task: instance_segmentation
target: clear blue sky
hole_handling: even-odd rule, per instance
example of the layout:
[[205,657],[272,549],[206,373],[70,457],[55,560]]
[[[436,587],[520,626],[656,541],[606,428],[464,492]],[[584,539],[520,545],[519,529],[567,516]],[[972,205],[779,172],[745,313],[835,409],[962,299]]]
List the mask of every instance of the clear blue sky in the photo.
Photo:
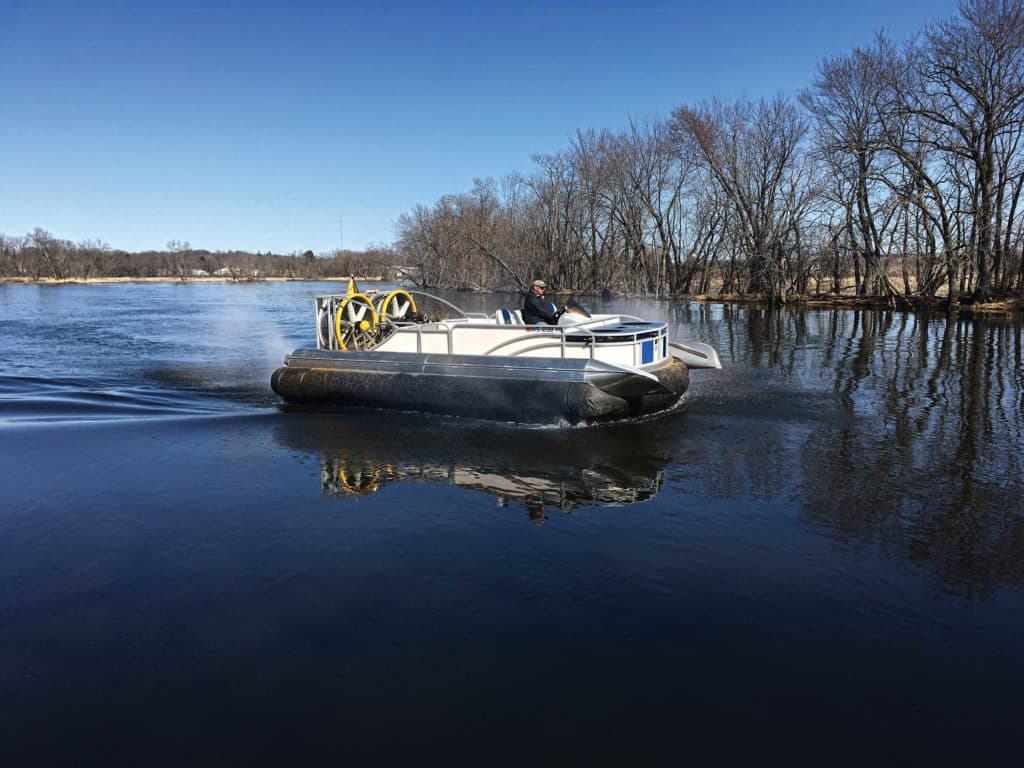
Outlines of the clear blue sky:
[[0,0],[0,232],[17,235],[39,226],[71,241],[95,237],[127,250],[161,249],[172,239],[211,249],[327,251],[339,245],[339,212],[343,215],[345,248],[392,241],[394,220],[417,203],[432,203],[440,194],[467,190],[474,178],[530,169],[530,155],[563,149],[577,128],[623,128],[630,117],[666,116],[674,106],[713,97],[792,95],[811,81],[820,58],[871,43],[874,31],[885,28],[897,41],[955,10],[953,0],[785,0],[781,2],[327,2],[66,2]]

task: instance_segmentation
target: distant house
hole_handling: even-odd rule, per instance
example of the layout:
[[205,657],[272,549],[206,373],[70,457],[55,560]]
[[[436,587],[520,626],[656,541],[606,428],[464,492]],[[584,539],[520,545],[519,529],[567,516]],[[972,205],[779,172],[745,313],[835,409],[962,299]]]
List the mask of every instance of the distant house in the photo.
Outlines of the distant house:
[[232,277],[232,269],[228,267],[222,267],[213,273],[214,276],[223,277]]
[[210,273],[206,270],[202,269],[191,269],[191,277],[209,277]]

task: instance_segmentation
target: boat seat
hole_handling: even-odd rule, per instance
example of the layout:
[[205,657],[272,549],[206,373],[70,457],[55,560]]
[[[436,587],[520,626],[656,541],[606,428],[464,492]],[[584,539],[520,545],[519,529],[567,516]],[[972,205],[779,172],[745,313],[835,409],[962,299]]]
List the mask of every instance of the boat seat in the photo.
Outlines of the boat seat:
[[502,325],[524,325],[521,310],[516,310],[505,308],[495,311],[495,319],[497,324]]

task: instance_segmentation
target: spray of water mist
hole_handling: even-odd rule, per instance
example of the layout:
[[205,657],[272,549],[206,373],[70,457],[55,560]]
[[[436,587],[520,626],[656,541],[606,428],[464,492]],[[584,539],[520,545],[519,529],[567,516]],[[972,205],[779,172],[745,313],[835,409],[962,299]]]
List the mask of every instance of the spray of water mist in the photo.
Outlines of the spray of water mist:
[[296,345],[287,339],[285,334],[268,312],[258,305],[246,303],[221,306],[207,318],[212,338],[219,340],[221,360],[225,363],[216,370],[218,388],[244,389],[254,393],[270,393],[269,382],[272,371],[281,364],[285,356]]
[[247,302],[200,305],[190,324],[189,332],[192,336],[188,354],[162,363],[149,371],[149,375],[164,384],[254,404],[268,404],[276,401],[269,384],[271,374],[295,345],[295,339],[289,340],[276,318],[259,304]]

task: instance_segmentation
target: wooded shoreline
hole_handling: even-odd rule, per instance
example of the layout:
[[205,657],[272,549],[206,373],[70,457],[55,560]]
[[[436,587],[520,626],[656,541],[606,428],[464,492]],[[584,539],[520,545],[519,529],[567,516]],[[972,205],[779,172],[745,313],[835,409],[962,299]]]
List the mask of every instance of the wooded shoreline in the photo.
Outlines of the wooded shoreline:
[[[350,277],[265,277],[236,279],[228,277],[120,277],[67,278],[63,279],[45,278],[0,277],[0,286],[21,285],[50,286],[125,284],[129,283],[218,284],[240,284],[290,282],[331,282],[346,283]],[[945,296],[928,297],[912,296],[895,299],[891,296],[840,294],[829,293],[788,296],[782,306],[817,308],[895,310],[908,311],[947,311],[950,303]],[[1024,313],[1024,299],[1017,296],[983,302],[975,302],[970,295],[960,296],[953,309],[959,313],[1012,314]],[[662,298],[711,304],[738,304],[754,306],[779,306],[777,299],[770,302],[766,296],[746,294],[679,294]],[[600,297],[602,292],[557,290],[551,292],[551,297],[575,295],[583,297]],[[381,276],[356,276],[357,283],[383,283],[388,278]],[[610,296],[618,298],[654,298],[640,293],[610,292]],[[463,290],[454,292],[491,293],[516,293],[514,289],[504,290]]]

